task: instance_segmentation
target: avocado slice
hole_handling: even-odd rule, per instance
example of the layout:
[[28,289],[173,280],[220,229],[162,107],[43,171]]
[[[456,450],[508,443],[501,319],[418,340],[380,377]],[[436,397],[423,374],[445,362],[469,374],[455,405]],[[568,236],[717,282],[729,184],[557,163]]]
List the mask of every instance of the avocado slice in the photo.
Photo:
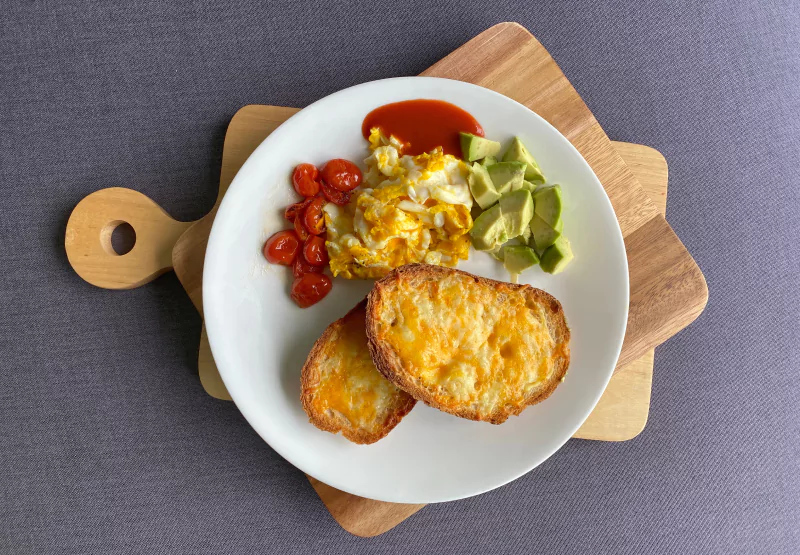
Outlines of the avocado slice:
[[538,264],[540,259],[531,247],[522,245],[518,246],[503,246],[504,262],[504,266],[511,274],[518,274],[525,270]]
[[497,192],[486,168],[475,161],[472,166],[468,181],[471,193],[480,207],[484,209],[488,208],[499,200],[501,195]]
[[532,226],[528,225],[523,230],[519,237],[521,237],[526,245],[529,241],[532,235],[531,227]]
[[515,190],[520,189],[524,177],[525,165],[520,162],[500,162],[487,167],[490,176],[498,192],[502,194]]
[[551,226],[539,216],[534,214],[529,227],[532,234],[533,245],[537,251],[542,252],[554,243],[561,236],[563,228],[563,220],[559,219],[557,223],[556,227]]
[[533,194],[537,187],[537,185],[526,180],[523,180],[521,188],[527,190]]
[[473,245],[477,250],[484,251],[488,251],[505,242],[508,238],[506,227],[500,205],[496,204],[479,215],[474,221],[470,234]]
[[535,205],[535,213],[553,228],[561,217],[562,209],[562,197],[560,185],[551,185],[553,186],[539,187],[533,194],[533,198]]
[[525,164],[526,167],[524,179],[539,184],[545,183],[545,178],[537,163],[533,157],[522,142],[519,137],[515,137],[503,157],[503,161],[517,161]]
[[468,133],[460,132],[460,141],[463,159],[470,162],[484,158],[488,156],[494,156],[500,151],[501,147],[499,142],[491,140]]
[[504,260],[504,255],[503,253],[504,245],[501,244],[496,246],[492,250],[487,251],[492,257],[501,262]]
[[488,168],[488,166],[498,163],[498,161],[496,157],[491,155],[485,157],[480,161],[481,165]]
[[520,190],[515,191],[504,194],[499,200],[499,204],[505,224],[507,234],[509,238],[516,237],[523,234],[523,232],[529,225],[534,213],[534,204],[530,193],[526,190]]
[[504,249],[509,247],[516,246],[527,246],[526,242],[520,237],[509,238],[505,243],[496,246],[491,250],[487,252],[500,262],[504,261]]
[[552,274],[560,273],[569,263],[574,257],[569,241],[562,235],[556,240],[554,244],[547,248],[541,256],[540,265],[543,271]]

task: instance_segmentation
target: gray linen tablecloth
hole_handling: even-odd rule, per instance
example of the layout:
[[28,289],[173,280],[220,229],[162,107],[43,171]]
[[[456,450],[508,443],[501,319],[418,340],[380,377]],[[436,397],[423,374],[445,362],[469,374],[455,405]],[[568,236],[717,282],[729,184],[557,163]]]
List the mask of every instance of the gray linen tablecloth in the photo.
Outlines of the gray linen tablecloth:
[[[0,553],[485,553],[797,553],[800,542],[800,326],[800,224],[800,8],[796,2],[744,1],[547,2],[380,1],[347,7],[325,2],[188,2],[8,1],[0,10]],[[172,273],[136,291],[112,292],[88,286],[69,268],[63,246],[65,223],[74,204],[93,191],[114,185],[141,190],[179,219],[197,219],[211,208],[217,191],[223,135],[230,117],[246,103],[304,106],[343,87],[383,77],[416,74],[481,31],[502,20],[519,20],[548,48],[613,139],[649,144],[664,153],[670,164],[669,220],[705,272],[711,293],[707,310],[692,326],[657,349],[650,421],[641,436],[622,444],[572,440],[542,466],[516,482],[480,497],[429,507],[384,536],[368,540],[351,537],[332,520],[302,474],[279,457],[249,428],[233,405],[207,397],[195,376],[200,319]]]

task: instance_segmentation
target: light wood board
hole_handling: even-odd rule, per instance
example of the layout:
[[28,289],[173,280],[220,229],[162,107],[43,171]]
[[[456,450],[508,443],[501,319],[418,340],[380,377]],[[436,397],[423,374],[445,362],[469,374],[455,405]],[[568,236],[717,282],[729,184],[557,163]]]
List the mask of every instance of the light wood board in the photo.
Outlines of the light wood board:
[[[501,24],[483,33],[423,74],[461,79],[492,88],[529,106],[556,126],[580,150],[602,182],[612,202],[625,238],[631,274],[631,304],[629,326],[618,369],[628,364],[632,367],[612,377],[612,394],[598,406],[600,413],[631,406],[625,393],[613,396],[613,386],[619,382],[636,386],[646,392],[648,410],[652,362],[652,348],[690,323],[703,309],[707,300],[705,281],[699,269],[615,149],[590,112],[547,52],[527,31],[515,24]],[[420,505],[389,504],[361,498],[337,490],[308,477],[332,515],[347,530],[359,536],[374,536],[389,530],[420,509]],[[173,251],[173,264],[187,292],[201,311],[202,266],[206,240],[213,220],[213,213],[184,234]],[[279,125],[284,118],[264,111],[263,107],[249,106],[240,111],[231,122],[225,148],[227,153],[229,137],[232,152],[251,152],[266,135],[248,133],[240,140],[230,133],[231,128],[237,129],[243,119],[256,121],[262,130]],[[496,60],[515,58],[517,66],[495,74]],[[620,429],[630,427],[630,421],[619,417],[611,427],[612,435],[618,438]],[[603,426],[592,428],[590,422],[585,431],[587,438],[597,437],[604,432]],[[215,369],[208,366],[204,384],[222,384],[214,378]],[[637,434],[646,421],[646,409],[638,427]],[[230,182],[222,179],[221,192]],[[236,173],[223,168],[223,175]],[[511,74],[522,78],[508,81]],[[669,274],[663,274],[666,267],[673,269]]]
[[[99,287],[110,289],[128,289],[137,287],[172,269],[172,248],[180,237],[195,222],[180,222],[173,219],[151,199],[137,191],[115,187],[97,191],[82,199],[72,212],[68,221],[65,236],[65,248],[71,267],[86,281]],[[115,228],[123,223],[131,224],[136,234],[136,241],[132,249],[124,255],[117,254],[111,244],[111,236]]]
[[[666,165],[658,153],[639,151],[639,161],[635,161],[638,145],[611,144],[583,102],[541,45],[518,24],[504,23],[487,30],[424,73],[468,81],[491,88],[527,105],[554,124],[582,153],[601,180],[615,208],[626,241],[631,275],[631,307],[628,329],[618,370],[598,407],[581,430],[584,438],[618,440],[629,438],[632,421],[637,434],[646,421],[652,369],[652,348],[690,323],[704,308],[708,294],[702,274],[620,156],[625,156],[645,183],[649,171],[655,183],[661,170],[666,179]],[[76,227],[69,227],[65,244],[72,264],[83,278],[102,287],[117,288],[136,287],[168,269],[162,256],[147,254],[134,269],[117,265],[109,272],[109,259],[95,264],[100,268],[88,272],[84,269],[96,262],[84,261],[99,254],[96,248],[77,249],[74,245],[99,241],[104,256],[110,256],[110,230],[121,221],[131,222],[137,233],[137,246],[143,238],[138,225],[121,216],[87,231],[77,229],[90,223],[79,204],[70,221],[75,217]],[[353,534],[368,536],[382,533],[417,511],[422,506],[387,504],[352,496],[310,479],[335,519]],[[233,119],[225,142],[225,157],[240,162],[223,164],[218,201],[246,157],[273,128],[293,113],[296,109],[252,106],[242,109]],[[205,243],[216,209],[192,226],[179,238],[172,251],[173,266],[196,306],[202,312],[200,287]],[[202,384],[211,392],[225,393],[205,340],[200,359]],[[173,226],[166,233],[148,237],[150,250],[164,253],[179,232]],[[644,418],[626,419],[623,414],[632,406],[632,390],[646,392]],[[235,139],[230,130],[246,117],[258,131]],[[612,425],[597,419],[597,426],[590,426],[596,415],[617,417]],[[652,191],[654,200],[666,197],[666,187]],[[610,395],[617,387],[620,383],[619,395]]]

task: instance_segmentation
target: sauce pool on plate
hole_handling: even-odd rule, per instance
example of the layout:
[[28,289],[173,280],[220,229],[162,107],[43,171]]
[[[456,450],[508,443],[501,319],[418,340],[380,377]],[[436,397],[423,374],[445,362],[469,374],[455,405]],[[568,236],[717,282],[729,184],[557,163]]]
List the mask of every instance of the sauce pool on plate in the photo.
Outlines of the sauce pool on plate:
[[484,138],[483,128],[472,115],[455,105],[441,100],[417,99],[383,105],[370,112],[365,118],[362,125],[362,133],[365,138],[369,138],[371,130],[376,127],[381,129],[384,135],[395,137],[406,145],[402,154],[416,155],[429,152],[440,145],[445,153],[460,157],[461,153],[459,138],[459,132],[470,133]]

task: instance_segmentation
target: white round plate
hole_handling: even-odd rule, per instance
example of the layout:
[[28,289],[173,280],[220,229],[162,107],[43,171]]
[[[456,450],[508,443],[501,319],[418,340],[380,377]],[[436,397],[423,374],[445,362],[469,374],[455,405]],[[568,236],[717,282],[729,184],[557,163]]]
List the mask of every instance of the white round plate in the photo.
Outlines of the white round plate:
[[[215,361],[229,393],[248,422],[271,447],[302,471],[340,490],[382,501],[410,503],[442,502],[476,495],[500,486],[535,468],[563,445],[584,422],[605,389],[619,355],[627,321],[629,288],[627,262],[622,235],[609,200],[598,179],[576,149],[549,123],[522,105],[493,91],[458,81],[433,78],[410,77],[369,82],[332,94],[297,113],[271,134],[251,155],[228,189],[215,220],[207,248],[203,281],[203,302],[207,332]],[[550,183],[561,183],[565,197],[564,228],[576,257],[563,273],[551,277],[536,267],[522,274],[521,280],[551,293],[562,302],[571,332],[571,365],[564,381],[550,398],[500,425],[467,421],[419,404],[387,437],[372,445],[360,446],[311,426],[300,404],[300,370],[313,344],[329,324],[342,316],[369,292],[373,282],[336,278],[328,298],[307,309],[299,309],[290,298],[291,270],[267,263],[260,252],[268,236],[288,226],[282,215],[285,207],[298,200],[289,180],[293,167],[302,161],[320,165],[331,158],[346,158],[361,164],[369,148],[361,133],[362,120],[372,109],[388,103],[419,98],[446,100],[471,113],[482,125],[487,137],[505,143],[518,134],[537,160]],[[489,278],[507,281],[508,276],[501,264],[486,254],[474,251],[458,268]]]

